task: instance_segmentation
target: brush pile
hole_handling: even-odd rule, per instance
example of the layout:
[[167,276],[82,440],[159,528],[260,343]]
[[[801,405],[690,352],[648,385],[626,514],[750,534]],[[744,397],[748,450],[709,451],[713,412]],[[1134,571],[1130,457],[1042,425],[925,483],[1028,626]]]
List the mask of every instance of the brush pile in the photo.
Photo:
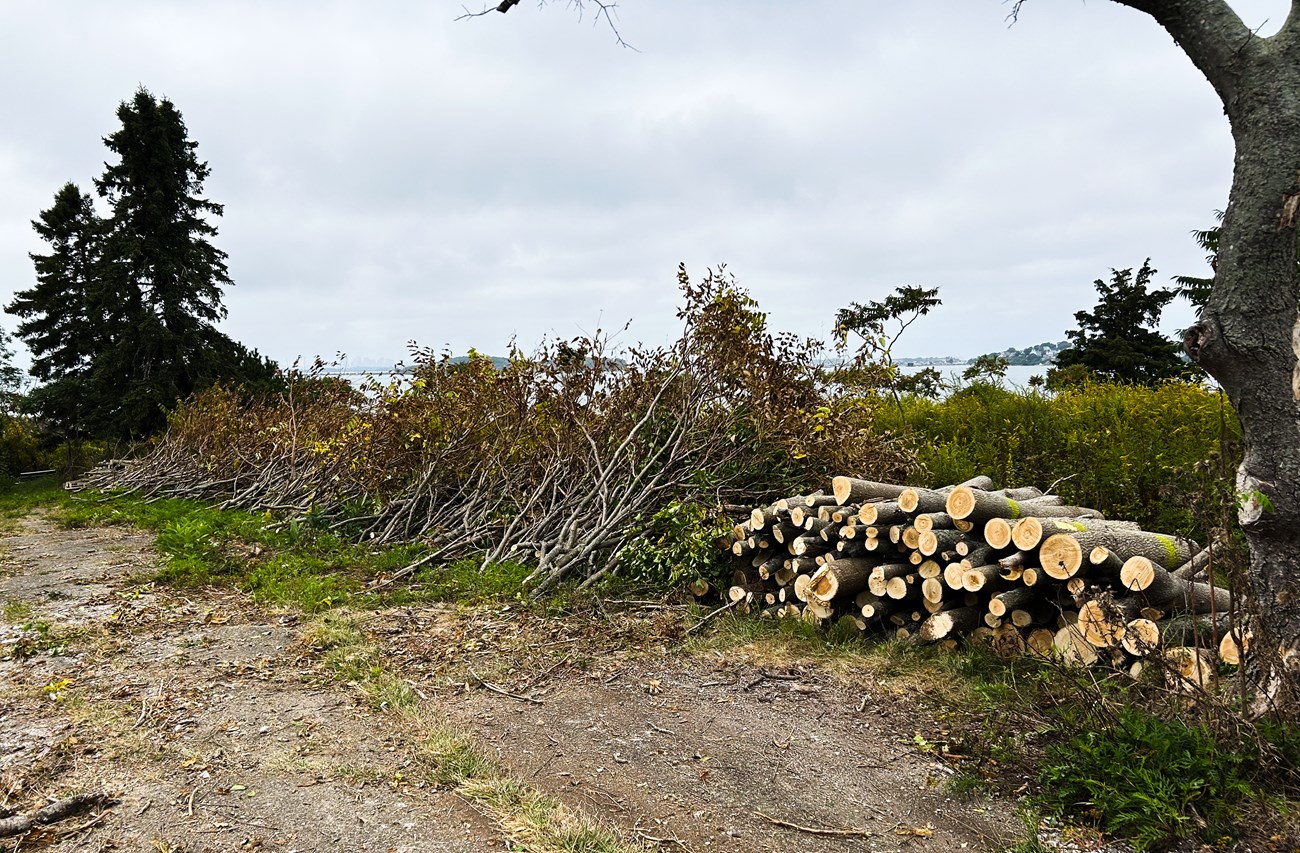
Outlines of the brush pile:
[[1133,522],[1106,520],[1094,509],[1065,505],[1061,499],[1033,487],[996,490],[987,476],[935,490],[836,476],[830,495],[820,491],[788,498],[754,510],[719,543],[741,563],[726,595],[732,607],[769,618],[799,618],[818,623],[836,619],[855,629],[953,645],[961,638],[987,640],[1002,654],[1056,654],[1079,665],[1102,661],[1131,668],[1156,652],[1166,657],[1189,679],[1200,682],[1212,671],[1210,649],[1224,662],[1238,663],[1248,638],[1232,619],[1233,603],[1230,591],[1205,580],[1215,552],[1185,538],[1146,531]]

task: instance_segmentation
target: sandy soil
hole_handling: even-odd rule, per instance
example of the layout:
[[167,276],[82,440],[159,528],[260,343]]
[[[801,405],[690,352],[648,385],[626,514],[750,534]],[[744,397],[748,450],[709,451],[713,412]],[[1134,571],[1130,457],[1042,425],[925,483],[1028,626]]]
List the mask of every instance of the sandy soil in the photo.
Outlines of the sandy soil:
[[[471,851],[521,849],[505,829],[460,796],[413,780],[410,720],[369,708],[355,690],[332,679],[302,641],[296,616],[264,610],[233,591],[169,591],[149,583],[158,562],[149,535],[121,528],[63,531],[37,516],[1,543],[0,598],[7,614],[0,627],[0,702],[0,813],[25,814],[69,794],[103,790],[114,802],[4,842],[6,849],[198,851],[261,850]],[[684,656],[662,637],[652,605],[596,619],[548,619],[520,610],[465,610],[442,606],[375,613],[364,621],[394,670],[405,674],[423,697],[422,718],[448,720],[472,734],[512,775],[619,829],[627,840],[670,851],[804,851],[1001,850],[1024,835],[1012,803],[956,801],[941,784],[952,770],[912,744],[913,734],[942,728],[920,704],[800,668],[726,654]]]

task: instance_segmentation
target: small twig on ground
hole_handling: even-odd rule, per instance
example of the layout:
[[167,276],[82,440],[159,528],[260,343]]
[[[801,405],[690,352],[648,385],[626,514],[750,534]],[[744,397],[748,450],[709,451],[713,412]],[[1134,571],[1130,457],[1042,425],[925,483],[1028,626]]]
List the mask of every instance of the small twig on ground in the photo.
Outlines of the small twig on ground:
[[56,822],[94,808],[116,802],[103,793],[74,795],[55,802],[29,815],[20,815],[0,820],[0,837],[7,837],[25,833],[37,826]]
[[568,652],[562,658],[529,682],[524,689],[531,689],[540,683],[559,667],[569,662],[572,656],[572,652]]
[[475,680],[483,687],[493,692],[518,701],[522,701],[540,705],[545,703],[543,701],[535,698],[509,692],[498,686],[485,681],[477,674],[472,667],[468,670]]
[[801,680],[803,676],[779,674],[763,671],[759,677],[746,684],[743,689],[747,691],[761,683],[768,680],[797,681]]
[[685,634],[689,635],[701,627],[715,616],[734,607],[743,600],[743,598],[736,601],[732,601],[716,609],[704,617],[692,627],[686,630]]
[[729,680],[713,681],[704,682],[699,685],[701,689],[709,687],[720,686],[732,686],[738,683],[738,679],[733,679]]
[[754,814],[775,825],[819,836],[848,837],[875,837],[880,834],[872,830],[850,828],[838,829],[824,829],[804,826],[776,818],[759,811],[754,811]]

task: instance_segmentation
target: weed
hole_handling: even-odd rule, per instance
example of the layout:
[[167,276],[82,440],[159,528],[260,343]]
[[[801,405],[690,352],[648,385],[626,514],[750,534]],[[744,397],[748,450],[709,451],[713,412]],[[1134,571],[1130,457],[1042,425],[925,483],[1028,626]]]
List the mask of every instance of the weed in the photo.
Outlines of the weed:
[[972,798],[990,789],[990,782],[983,777],[972,767],[963,766],[958,769],[948,780],[944,786],[948,793],[957,798]]
[[1025,834],[1022,840],[1010,849],[1009,853],[1050,853],[1050,849],[1040,840],[1039,833],[1040,826],[1038,814],[1032,808],[1024,807],[1018,810],[1018,815],[1025,827]]
[[13,623],[18,623],[26,621],[30,619],[32,612],[31,605],[27,602],[20,599],[8,599],[4,604],[0,612],[6,622]]
[[595,824],[583,815],[570,809],[554,798],[540,793],[516,780],[501,776],[467,779],[457,789],[460,794],[476,801],[494,815],[500,823],[525,849],[545,853],[630,853],[639,849],[622,841],[615,832]]
[[1102,829],[1131,838],[1138,850],[1195,835],[1207,840],[1236,832],[1241,803],[1255,796],[1256,755],[1225,749],[1206,726],[1164,720],[1132,704],[1114,707],[1114,724],[1103,731],[1091,727],[1073,732],[1065,742],[1048,747],[1038,777],[1043,790],[1037,800],[1053,812],[1094,813]]
[[469,780],[484,779],[497,775],[497,770],[466,735],[448,724],[433,725],[416,743],[416,757],[428,780],[433,784],[454,788]]

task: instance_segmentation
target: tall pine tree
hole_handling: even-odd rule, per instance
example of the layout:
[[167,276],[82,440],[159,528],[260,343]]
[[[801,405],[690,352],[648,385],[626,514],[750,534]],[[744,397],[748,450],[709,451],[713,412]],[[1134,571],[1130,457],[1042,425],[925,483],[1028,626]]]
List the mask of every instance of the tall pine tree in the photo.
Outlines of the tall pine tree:
[[95,183],[98,194],[107,201],[111,214],[102,221],[95,216],[93,202],[72,184],[65,186],[34,228],[52,247],[49,255],[32,255],[37,269],[37,286],[19,294],[7,309],[26,319],[17,331],[37,355],[38,377],[47,381],[32,399],[41,413],[54,420],[84,422],[95,436],[136,438],[162,429],[168,407],[220,379],[258,385],[273,381],[274,366],[218,331],[214,325],[227,315],[222,303],[222,288],[231,284],[224,253],[210,242],[218,232],[208,219],[221,216],[223,207],[201,196],[210,167],[199,159],[179,111],[142,88],[116,111],[122,127],[103,141],[118,158]]
[[44,384],[29,393],[24,407],[40,414],[66,438],[86,432],[92,426],[87,422],[93,409],[88,378],[95,357],[104,347],[109,308],[98,274],[103,223],[95,212],[93,199],[69,181],[56,193],[54,203],[31,224],[50,247],[49,255],[31,254],[37,281],[34,288],[18,293],[5,310],[21,319],[15,333],[24,340],[34,356],[30,373]]

